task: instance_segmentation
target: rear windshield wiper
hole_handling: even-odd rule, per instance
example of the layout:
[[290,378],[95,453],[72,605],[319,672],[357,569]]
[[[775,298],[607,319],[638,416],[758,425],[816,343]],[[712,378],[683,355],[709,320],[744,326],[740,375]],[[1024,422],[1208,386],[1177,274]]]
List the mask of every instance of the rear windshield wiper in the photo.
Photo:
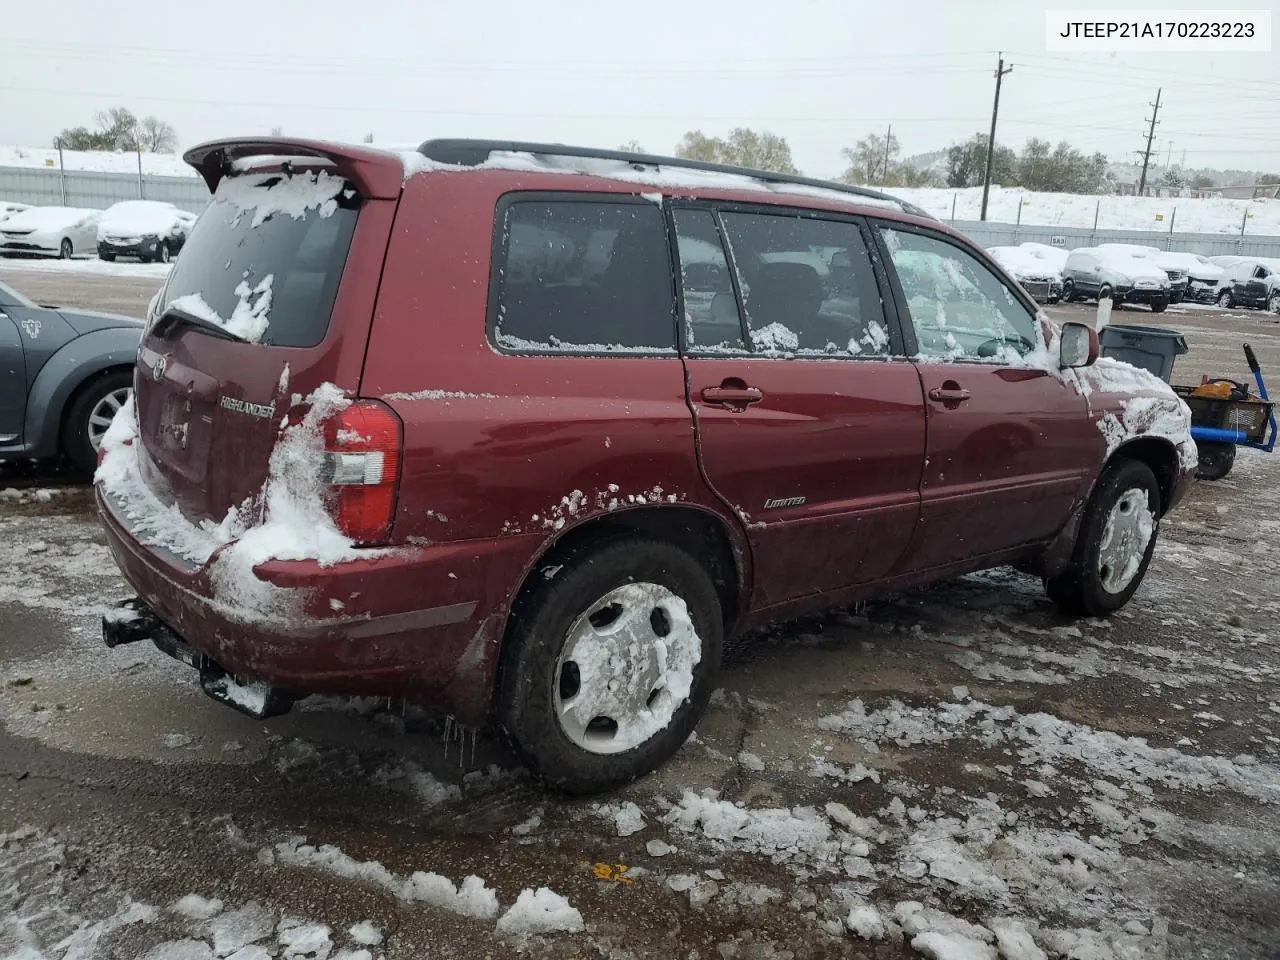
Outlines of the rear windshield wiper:
[[245,338],[206,318],[197,315],[177,306],[169,306],[155,322],[150,331],[151,335],[162,338],[182,328],[190,328],[220,339],[248,342]]

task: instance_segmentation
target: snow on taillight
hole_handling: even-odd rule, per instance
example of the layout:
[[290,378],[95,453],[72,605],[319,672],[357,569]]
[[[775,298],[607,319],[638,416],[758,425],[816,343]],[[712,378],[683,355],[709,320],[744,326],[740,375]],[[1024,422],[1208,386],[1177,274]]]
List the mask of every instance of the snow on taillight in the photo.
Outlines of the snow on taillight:
[[402,454],[402,425],[396,414],[380,401],[357,400],[332,416],[325,424],[325,451],[321,478],[333,490],[334,519],[339,530],[358,545],[379,545],[388,541],[394,516]]

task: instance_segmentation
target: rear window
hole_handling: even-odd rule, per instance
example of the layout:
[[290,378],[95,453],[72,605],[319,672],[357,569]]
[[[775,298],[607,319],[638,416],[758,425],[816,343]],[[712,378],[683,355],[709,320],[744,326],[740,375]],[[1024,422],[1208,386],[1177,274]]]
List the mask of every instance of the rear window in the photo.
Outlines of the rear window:
[[311,347],[321,342],[326,334],[358,214],[359,196],[342,178],[306,172],[290,176],[281,174],[232,176],[222,181],[209,206],[193,227],[166,284],[161,311],[175,305],[215,321],[252,341],[283,347]]
[[675,351],[674,283],[662,209],[651,201],[623,202],[517,200],[506,205],[499,216],[501,250],[497,258],[492,336],[498,347],[515,352],[594,353],[623,352],[646,353]]

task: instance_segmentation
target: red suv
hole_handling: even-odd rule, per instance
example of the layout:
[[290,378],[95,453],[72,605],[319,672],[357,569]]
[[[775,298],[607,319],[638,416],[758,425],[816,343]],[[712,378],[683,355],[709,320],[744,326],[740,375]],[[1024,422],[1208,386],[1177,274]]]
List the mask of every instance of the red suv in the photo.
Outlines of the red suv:
[[969,571],[1010,564],[1039,574],[1063,608],[1099,616],[1121,607],[1140,584],[1155,544],[1158,519],[1184,496],[1196,461],[1186,408],[1160,379],[1104,357],[1086,325],[1053,326],[1013,279],[972,242],[912,207],[869,190],[662,157],[514,143],[430,140],[414,154],[303,140],[231,140],[204,144],[185,155],[214,193],[151,310],[136,362],[135,396],[104,440],[96,497],[114,557],[137,593],[103,620],[108,645],[144,639],[197,668],[207,693],[258,718],[313,692],[404,697],[431,703],[472,727],[491,720],[544,781],[569,791],[603,790],[654,769],[687,739],[711,694],[726,635]]

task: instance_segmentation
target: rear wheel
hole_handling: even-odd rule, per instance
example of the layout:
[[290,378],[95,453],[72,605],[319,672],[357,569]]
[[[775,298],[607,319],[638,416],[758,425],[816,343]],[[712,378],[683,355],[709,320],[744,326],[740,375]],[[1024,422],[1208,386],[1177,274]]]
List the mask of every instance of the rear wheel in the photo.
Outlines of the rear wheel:
[[1280,313],[1280,293],[1273,293],[1268,301],[1268,311],[1275,313]]
[[593,543],[534,573],[538,583],[518,600],[504,646],[495,707],[496,721],[526,764],[550,786],[572,793],[594,793],[622,785],[657,768],[685,742],[706,707],[719,666],[723,631],[722,611],[711,579],[695,558],[667,543],[646,537],[628,536]]
[[97,452],[114,416],[129,398],[132,388],[132,374],[128,371],[119,371],[100,376],[80,391],[69,407],[63,426],[62,446],[66,455],[76,468],[90,474],[96,468]]
[[1061,295],[1061,299],[1065,302],[1070,303],[1075,301],[1076,297],[1074,283],[1071,279],[1066,279],[1063,283]]
[[62,238],[59,249],[59,259],[69,259],[73,256],[74,250],[72,241],[68,238]]
[[1066,612],[1091,616],[1105,616],[1123,607],[1138,589],[1146,573],[1157,539],[1161,500],[1155,476],[1146,464],[1131,460],[1120,460],[1108,467],[1099,480],[1082,520],[1070,566],[1061,575],[1046,579],[1046,590],[1055,603]]
[[1222,479],[1230,473],[1236,456],[1236,446],[1232,443],[1209,441],[1197,441],[1199,457],[1196,478],[1208,481],[1214,481]]
[[1097,300],[1109,299],[1113,298],[1113,291],[1111,285],[1103,284],[1100,288],[1097,295]]
[[1217,298],[1217,304],[1220,308],[1229,309],[1234,306],[1234,300],[1230,290],[1223,290]]

